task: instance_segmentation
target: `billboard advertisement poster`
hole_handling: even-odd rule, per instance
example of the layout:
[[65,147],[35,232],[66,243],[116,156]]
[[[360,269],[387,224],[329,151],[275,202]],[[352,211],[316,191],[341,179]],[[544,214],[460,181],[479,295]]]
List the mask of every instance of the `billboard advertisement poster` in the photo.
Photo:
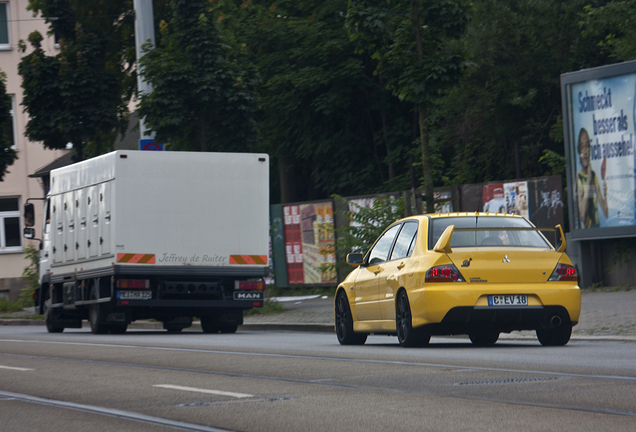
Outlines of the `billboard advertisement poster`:
[[[561,179],[557,176],[552,176],[512,182],[489,183],[482,185],[483,212],[516,214],[526,217],[539,228],[552,228],[558,224],[563,225],[563,208]],[[472,209],[462,209],[462,211],[469,211]]]
[[483,185],[482,193],[484,202],[483,211],[494,213],[508,213],[517,214],[528,218],[529,214],[528,209],[528,201],[527,197],[528,185],[527,181],[517,181],[519,182],[497,183],[487,184]]
[[632,73],[590,80],[571,84],[569,93],[570,151],[570,171],[573,178],[570,183],[574,190],[572,195],[573,205],[572,210],[574,229],[584,230],[594,228],[636,226],[635,167],[636,79],[636,73]]
[[293,284],[310,284],[331,283],[336,281],[335,270],[325,271],[321,268],[326,264],[335,264],[335,254],[324,251],[334,244],[334,225],[333,206],[331,201],[313,203],[283,206],[285,240],[288,275],[288,283]]

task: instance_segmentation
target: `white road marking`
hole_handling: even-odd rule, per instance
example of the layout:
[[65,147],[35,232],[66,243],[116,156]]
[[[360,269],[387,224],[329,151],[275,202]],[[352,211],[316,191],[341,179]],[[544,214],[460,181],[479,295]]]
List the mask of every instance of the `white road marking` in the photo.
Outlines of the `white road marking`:
[[231,432],[225,429],[221,429],[166,419],[133,412],[82,404],[43,398],[22,394],[0,391],[0,396],[15,400],[19,400],[51,406],[59,407],[108,416],[151,424],[170,427],[175,429],[198,432]]
[[0,369],[5,369],[21,371],[30,371],[35,369],[24,368],[16,367],[14,367],[4,366],[0,365]]
[[213,394],[238,398],[249,398],[254,397],[254,395],[248,394],[229,392],[214,390],[196,388],[179,386],[171,385],[155,385],[152,387],[157,387],[171,389],[186,391],[204,393]]

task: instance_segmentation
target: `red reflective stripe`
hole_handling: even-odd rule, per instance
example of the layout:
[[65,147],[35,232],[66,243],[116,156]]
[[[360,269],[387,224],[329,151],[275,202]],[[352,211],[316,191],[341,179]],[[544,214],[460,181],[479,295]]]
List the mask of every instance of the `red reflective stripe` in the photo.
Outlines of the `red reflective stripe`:
[[267,265],[267,255],[230,255],[230,264],[249,265]]
[[117,253],[117,262],[124,263],[130,263],[151,264],[155,264],[155,254],[131,254]]

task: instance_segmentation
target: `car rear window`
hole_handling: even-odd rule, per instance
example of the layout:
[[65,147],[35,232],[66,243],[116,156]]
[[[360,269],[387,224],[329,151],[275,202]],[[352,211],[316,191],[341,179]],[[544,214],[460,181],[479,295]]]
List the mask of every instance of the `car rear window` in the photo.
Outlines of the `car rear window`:
[[534,228],[527,220],[519,218],[495,216],[459,216],[461,217],[437,218],[431,218],[429,237],[429,249],[433,248],[441,235],[448,226],[453,225],[457,228],[464,228],[468,229],[475,228],[492,228],[492,230],[480,231],[455,231],[451,239],[450,247],[486,247],[501,246],[542,248],[549,249],[550,245],[541,234],[533,229],[525,231],[508,230],[505,228]]

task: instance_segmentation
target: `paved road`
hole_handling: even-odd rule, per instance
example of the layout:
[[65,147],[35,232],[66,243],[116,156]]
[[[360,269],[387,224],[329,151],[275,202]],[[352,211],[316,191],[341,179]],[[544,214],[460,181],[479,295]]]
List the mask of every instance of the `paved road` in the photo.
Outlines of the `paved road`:
[[[607,338],[636,339],[636,290],[630,291],[608,292],[595,292],[583,291],[582,298],[582,310],[579,324],[574,329],[574,337],[592,336]],[[319,298],[304,299],[298,298],[291,301],[282,302],[287,311],[281,314],[256,316],[247,318],[245,323],[254,324],[264,324],[297,323],[302,324],[317,323],[333,325],[333,298]],[[532,332],[515,332],[512,337],[534,337]]]
[[[574,329],[572,338],[636,341],[636,290],[613,292],[595,292],[583,291],[582,298],[582,310],[579,324]],[[312,331],[333,332],[334,315],[333,310],[333,298],[316,296],[304,296],[293,298],[281,298],[281,303],[286,309],[284,313],[274,314],[249,316],[245,318],[246,325],[240,331],[257,329],[264,330]],[[32,309],[17,313],[0,313],[0,325],[31,324],[43,325],[42,320],[21,320],[15,318],[24,318],[32,315]],[[514,332],[510,335],[502,334],[501,339],[535,338],[534,332]],[[161,323],[149,323],[133,323],[130,328],[161,328]],[[198,325],[191,330],[199,331]]]
[[502,340],[493,348],[474,348],[468,341],[437,337],[427,349],[402,349],[393,338],[372,336],[364,347],[345,347],[338,345],[333,334],[272,331],[245,331],[232,335],[209,335],[193,332],[174,335],[157,330],[133,330],[124,335],[93,335],[85,330],[69,330],[62,334],[48,334],[42,326],[0,326],[0,431],[159,431],[167,430],[294,431],[357,430],[372,431],[456,431],[560,430],[582,432],[603,430],[636,431],[636,342],[574,340],[566,347],[546,348],[531,340]]

